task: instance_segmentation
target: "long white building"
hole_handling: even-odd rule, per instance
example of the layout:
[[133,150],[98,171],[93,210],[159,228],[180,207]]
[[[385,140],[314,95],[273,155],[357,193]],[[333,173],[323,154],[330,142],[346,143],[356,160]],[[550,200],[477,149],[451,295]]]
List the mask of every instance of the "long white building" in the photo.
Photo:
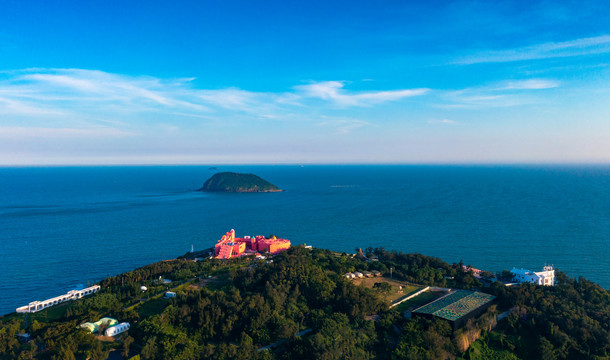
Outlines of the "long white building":
[[536,284],[540,285],[551,286],[555,286],[555,272],[552,266],[545,266],[541,272],[533,272],[529,270],[513,268],[511,271],[516,282],[523,283],[527,282]]
[[36,312],[55,305],[61,303],[72,300],[76,300],[88,295],[95,293],[100,289],[100,285],[95,285],[82,290],[72,290],[67,293],[63,295],[42,301],[38,301],[30,302],[28,305],[17,308],[15,312],[21,313],[25,313]]

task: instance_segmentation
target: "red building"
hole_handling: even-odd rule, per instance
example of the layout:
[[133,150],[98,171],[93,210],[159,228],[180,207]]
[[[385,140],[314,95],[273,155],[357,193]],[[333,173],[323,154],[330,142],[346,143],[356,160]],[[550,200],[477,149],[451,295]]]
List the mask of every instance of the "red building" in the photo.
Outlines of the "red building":
[[235,238],[235,232],[233,229],[221,237],[221,238],[215,246],[215,254],[217,258],[224,259],[261,252],[266,252],[273,254],[286,250],[290,247],[290,241],[286,239],[279,239],[274,236],[268,239],[260,235],[252,237],[248,236],[241,238]]
[[291,244],[289,240],[283,239],[278,239],[274,237],[270,239],[264,238],[257,242],[257,247],[259,252],[268,252],[273,254],[289,249]]

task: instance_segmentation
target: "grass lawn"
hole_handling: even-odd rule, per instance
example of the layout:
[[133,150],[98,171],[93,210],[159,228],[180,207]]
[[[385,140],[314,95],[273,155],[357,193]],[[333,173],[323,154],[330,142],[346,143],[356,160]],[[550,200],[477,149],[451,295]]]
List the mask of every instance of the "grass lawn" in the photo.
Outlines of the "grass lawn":
[[161,313],[164,308],[169,304],[170,300],[165,298],[165,293],[169,291],[174,292],[186,289],[192,286],[195,280],[188,280],[181,284],[175,284],[174,283],[175,287],[166,289],[155,295],[153,295],[147,300],[129,307],[135,309],[141,317],[146,317],[154,314]]
[[35,320],[42,322],[51,322],[56,321],[65,317],[67,310],[74,302],[72,301],[66,301],[68,302],[61,303],[40,311],[38,312],[25,314],[19,313],[13,313],[2,316],[0,316],[0,321],[7,322],[15,318],[19,318],[24,319],[27,315],[29,318],[28,322],[31,323]]
[[65,316],[67,309],[67,305],[71,305],[68,303],[62,303],[38,312],[25,314],[21,313],[13,313],[1,316],[0,317],[0,321],[4,322],[8,322],[13,319],[18,318],[25,319],[26,315],[29,318],[28,322],[31,323],[35,320],[42,322],[50,322],[58,320]]
[[411,308],[415,309],[435,300],[442,296],[448,293],[444,291],[427,291],[409,300],[403,302],[396,306],[396,309],[401,312],[405,311]]
[[163,310],[169,303],[169,300],[162,297],[158,297],[160,298],[155,298],[145,302],[138,306],[136,310],[142,319],[143,318],[156,314],[160,314]]
[[[374,284],[380,282],[386,282],[390,284],[392,288],[390,292],[383,294],[386,300],[393,302],[402,297],[407,296],[421,289],[423,287],[419,286],[409,285],[403,282],[384,277],[373,277],[369,278],[355,279],[354,278],[353,283],[358,286],[364,286],[369,288],[373,288]],[[402,285],[402,289],[398,288]]]
[[75,302],[71,301],[68,301],[63,303],[58,304],[44,310],[34,313],[30,313],[30,323],[35,320],[39,321],[50,322],[58,320],[62,318],[66,315],[67,309]]
[[205,283],[205,286],[209,289],[213,291],[217,291],[222,290],[228,283],[229,285],[229,281],[228,281],[216,279],[214,281],[210,281]]
[[199,289],[204,287],[208,287],[211,291],[212,290],[216,291],[222,289],[225,285],[229,283],[229,280],[225,279],[220,279],[216,276],[213,276],[215,277],[201,279],[200,281],[196,283],[194,282],[187,287],[190,289]]

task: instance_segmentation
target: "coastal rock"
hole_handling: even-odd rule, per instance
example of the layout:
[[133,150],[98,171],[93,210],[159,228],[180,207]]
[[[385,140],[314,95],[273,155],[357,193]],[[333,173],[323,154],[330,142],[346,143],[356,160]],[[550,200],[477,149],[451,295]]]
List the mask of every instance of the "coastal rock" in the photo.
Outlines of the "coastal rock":
[[230,172],[222,172],[214,175],[204,183],[203,187],[197,191],[216,192],[278,192],[283,190],[256,175]]

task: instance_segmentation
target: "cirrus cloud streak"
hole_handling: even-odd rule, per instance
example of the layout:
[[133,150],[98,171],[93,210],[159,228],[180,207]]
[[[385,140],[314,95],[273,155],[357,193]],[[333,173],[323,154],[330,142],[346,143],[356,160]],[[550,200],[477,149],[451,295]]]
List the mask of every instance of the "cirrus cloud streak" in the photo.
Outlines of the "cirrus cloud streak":
[[581,56],[610,53],[610,35],[600,35],[602,36],[584,38],[560,42],[550,42],[537,44],[518,48],[499,50],[490,50],[459,58],[453,62],[454,64],[465,65],[484,63],[495,63],[520,61]]

